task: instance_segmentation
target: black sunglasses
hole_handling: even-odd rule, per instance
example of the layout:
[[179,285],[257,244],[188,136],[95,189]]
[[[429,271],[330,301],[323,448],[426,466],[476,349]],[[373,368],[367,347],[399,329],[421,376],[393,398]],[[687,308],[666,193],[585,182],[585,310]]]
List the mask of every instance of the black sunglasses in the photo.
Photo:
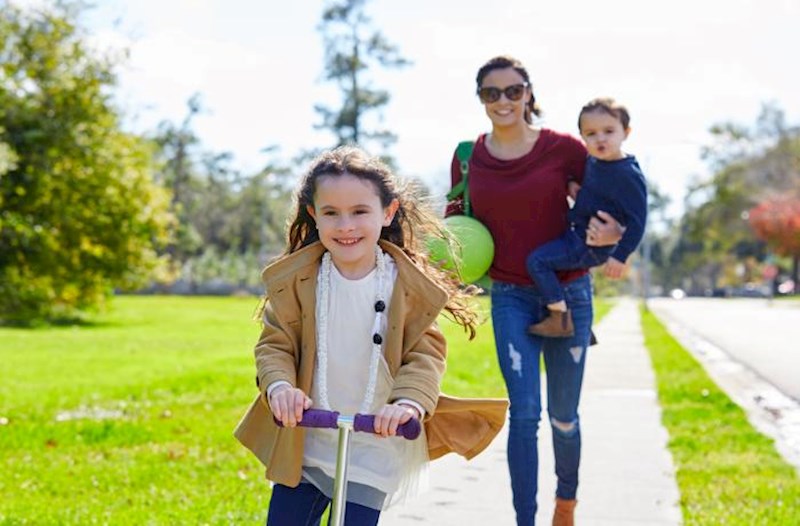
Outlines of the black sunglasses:
[[529,83],[523,83],[521,84],[515,84],[502,89],[495,87],[483,87],[478,89],[477,93],[480,99],[484,103],[493,103],[499,100],[503,93],[509,101],[517,101],[522,98]]

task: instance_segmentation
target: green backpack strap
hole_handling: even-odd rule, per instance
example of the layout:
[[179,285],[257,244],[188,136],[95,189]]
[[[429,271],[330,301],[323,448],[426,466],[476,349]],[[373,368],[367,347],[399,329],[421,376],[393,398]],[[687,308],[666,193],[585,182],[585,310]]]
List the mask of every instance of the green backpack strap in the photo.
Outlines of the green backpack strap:
[[447,195],[448,202],[461,195],[463,196],[464,210],[464,215],[471,216],[471,207],[469,197],[468,175],[469,171],[469,163],[474,147],[474,141],[461,141],[456,148],[456,156],[460,163],[460,169],[462,177],[459,183],[454,186]]

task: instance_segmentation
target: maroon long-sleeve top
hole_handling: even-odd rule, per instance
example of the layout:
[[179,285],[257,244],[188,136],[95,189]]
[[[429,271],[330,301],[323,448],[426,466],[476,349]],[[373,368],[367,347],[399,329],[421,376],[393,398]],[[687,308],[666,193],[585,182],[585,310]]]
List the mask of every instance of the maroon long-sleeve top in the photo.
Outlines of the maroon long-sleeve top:
[[[568,226],[568,184],[570,180],[582,182],[587,153],[584,145],[573,136],[544,128],[530,152],[522,157],[511,160],[500,160],[490,154],[485,145],[486,135],[481,135],[476,142],[469,165],[469,193],[473,215],[489,229],[495,242],[495,255],[488,275],[494,280],[523,285],[533,283],[525,268],[525,260],[533,249],[561,235]],[[451,170],[453,186],[461,180],[460,164],[454,153]],[[566,282],[585,274],[586,270],[558,272],[560,281]]]

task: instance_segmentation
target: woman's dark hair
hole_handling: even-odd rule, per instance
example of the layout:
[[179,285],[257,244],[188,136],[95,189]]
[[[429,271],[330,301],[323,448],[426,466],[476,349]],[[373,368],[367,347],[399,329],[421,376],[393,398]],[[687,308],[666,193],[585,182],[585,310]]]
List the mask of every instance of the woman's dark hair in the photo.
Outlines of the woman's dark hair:
[[532,119],[531,114],[535,115],[538,117],[542,115],[542,110],[536,101],[531,80],[529,75],[526,69],[520,61],[512,57],[505,55],[501,55],[493,58],[486,62],[478,71],[476,81],[478,90],[482,87],[482,83],[485,77],[492,71],[500,69],[512,68],[521,75],[531,91],[531,97],[526,106],[524,117],[527,123],[532,124]]

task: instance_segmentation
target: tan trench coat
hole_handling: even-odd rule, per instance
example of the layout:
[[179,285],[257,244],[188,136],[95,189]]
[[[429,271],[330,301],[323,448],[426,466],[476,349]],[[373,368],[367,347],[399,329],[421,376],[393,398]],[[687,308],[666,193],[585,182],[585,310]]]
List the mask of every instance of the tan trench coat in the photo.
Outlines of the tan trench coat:
[[[384,356],[395,382],[390,399],[410,398],[421,404],[426,412],[425,426],[429,455],[432,460],[454,451],[468,459],[481,452],[499,432],[505,420],[508,403],[505,399],[465,399],[446,396],[439,392],[440,381],[445,368],[446,342],[435,321],[447,300],[447,293],[426,277],[396,245],[382,241],[381,246],[395,261],[398,273],[388,312],[388,328],[385,337]],[[304,438],[304,428],[285,429],[276,426],[264,395],[266,387],[277,380],[284,380],[308,393],[312,385],[316,350],[315,305],[317,273],[324,247],[316,242],[268,266],[262,274],[268,297],[263,330],[255,351],[259,394],[235,429],[235,437],[266,466],[268,479],[294,488],[300,481]]]

